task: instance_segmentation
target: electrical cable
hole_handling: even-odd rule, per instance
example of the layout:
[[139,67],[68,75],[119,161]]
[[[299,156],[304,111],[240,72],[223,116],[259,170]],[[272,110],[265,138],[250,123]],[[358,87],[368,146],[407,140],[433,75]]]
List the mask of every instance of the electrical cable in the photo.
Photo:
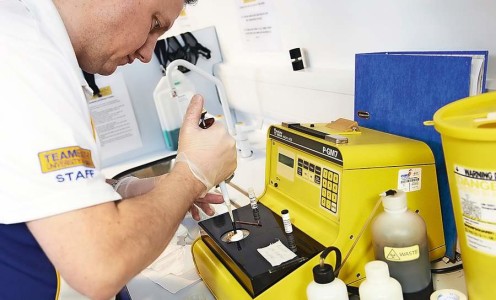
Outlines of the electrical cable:
[[431,273],[436,274],[444,274],[453,272],[458,271],[463,269],[463,264],[461,263],[456,265],[444,268],[435,268],[431,269]]
[[[455,258],[454,261],[449,260],[453,263],[453,265],[449,267],[439,268],[431,268],[431,273],[436,274],[444,274],[453,272],[458,271],[463,269],[462,259],[460,254],[456,252]],[[444,259],[440,259],[435,262],[443,261],[447,263]]]
[[360,239],[365,230],[367,229],[373,218],[382,201],[382,198],[379,198],[376,202],[375,206],[374,207],[370,213],[367,219],[361,229],[354,242],[344,258],[340,267],[336,268],[335,272],[334,272],[336,276],[338,275],[341,268],[343,267],[350,255],[357,243]]
[[[364,232],[367,229],[371,222],[377,210],[382,202],[382,198],[379,198],[376,202],[374,207],[370,213],[367,219],[361,229],[354,242],[349,250],[346,255],[342,263],[335,271],[335,275],[339,274],[339,272],[342,267],[346,262],[351,253]],[[346,285],[349,294],[358,296],[359,295],[358,291],[358,287],[357,287]]]

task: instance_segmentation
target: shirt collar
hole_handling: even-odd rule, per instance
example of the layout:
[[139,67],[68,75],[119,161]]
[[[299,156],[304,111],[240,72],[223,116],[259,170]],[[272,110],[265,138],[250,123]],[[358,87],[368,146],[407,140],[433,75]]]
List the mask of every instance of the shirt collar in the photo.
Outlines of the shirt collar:
[[86,95],[88,90],[92,96],[92,92],[83,75],[78,63],[73,46],[72,45],[64,24],[52,0],[22,0],[30,10],[37,18],[40,22],[40,28],[45,32],[46,36],[61,53],[67,59],[79,80]]

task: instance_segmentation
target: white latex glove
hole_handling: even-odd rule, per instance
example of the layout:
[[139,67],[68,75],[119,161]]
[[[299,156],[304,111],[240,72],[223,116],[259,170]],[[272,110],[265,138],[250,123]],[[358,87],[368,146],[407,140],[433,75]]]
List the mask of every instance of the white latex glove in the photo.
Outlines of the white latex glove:
[[196,200],[189,210],[193,219],[199,222],[201,218],[199,209],[200,209],[206,214],[209,216],[213,216],[215,213],[215,211],[210,204],[220,204],[224,203],[224,199],[223,199],[222,195],[213,193],[207,193],[205,196]]
[[230,136],[225,127],[222,123],[215,123],[210,127],[206,129],[199,128],[199,122],[203,106],[203,98],[199,95],[195,95],[188,106],[180,132],[176,163],[186,163],[194,176],[205,185],[206,189],[202,196],[213,187],[217,185],[232,175],[237,165],[235,142],[234,138]]
[[114,188],[120,194],[123,199],[130,198],[147,193],[155,187],[155,181],[157,177],[152,177],[140,179],[134,176],[130,176],[121,179],[118,181]]
[[[114,188],[121,196],[124,199],[135,197],[146,193],[152,190],[159,181],[169,174],[165,174],[160,176],[140,179],[133,176],[126,177],[118,181]],[[194,220],[199,221],[201,218],[199,209],[209,216],[214,216],[215,211],[210,204],[219,204],[224,203],[222,195],[214,193],[208,193],[206,194],[196,200],[189,210]]]

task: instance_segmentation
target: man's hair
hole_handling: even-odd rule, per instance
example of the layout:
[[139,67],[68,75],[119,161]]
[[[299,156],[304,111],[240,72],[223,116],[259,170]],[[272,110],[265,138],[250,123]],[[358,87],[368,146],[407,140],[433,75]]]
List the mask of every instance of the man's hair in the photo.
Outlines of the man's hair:
[[184,3],[188,5],[191,5],[196,4],[197,0],[184,0]]

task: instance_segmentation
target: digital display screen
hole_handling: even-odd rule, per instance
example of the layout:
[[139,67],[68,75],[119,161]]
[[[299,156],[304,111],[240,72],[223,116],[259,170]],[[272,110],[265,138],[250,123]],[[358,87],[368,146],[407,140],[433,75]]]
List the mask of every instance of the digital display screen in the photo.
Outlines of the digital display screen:
[[294,167],[294,159],[291,158],[287,156],[280,153],[279,154],[279,159],[278,157],[279,162],[292,168]]

